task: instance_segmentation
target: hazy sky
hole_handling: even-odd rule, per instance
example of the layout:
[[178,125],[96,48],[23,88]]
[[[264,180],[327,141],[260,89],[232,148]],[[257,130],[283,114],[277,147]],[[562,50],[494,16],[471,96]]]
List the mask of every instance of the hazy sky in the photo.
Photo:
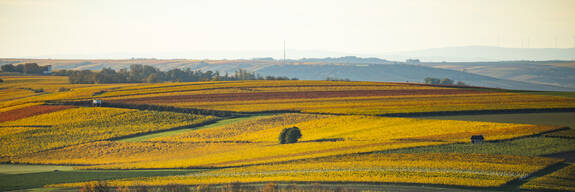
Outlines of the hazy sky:
[[[566,48],[575,45],[575,0],[372,0],[327,1],[317,0],[244,0],[151,0],[0,0],[0,57],[14,57],[79,54],[126,53],[142,53],[216,51],[279,51],[286,39],[288,49],[328,51],[355,54],[370,54],[394,51],[456,46],[480,45],[535,48],[552,47]],[[280,53],[269,56],[279,57]]]

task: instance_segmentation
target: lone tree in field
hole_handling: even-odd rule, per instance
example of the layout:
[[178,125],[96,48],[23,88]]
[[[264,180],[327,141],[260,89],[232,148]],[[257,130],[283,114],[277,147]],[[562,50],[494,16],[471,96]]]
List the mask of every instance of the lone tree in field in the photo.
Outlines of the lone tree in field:
[[279,136],[279,143],[282,144],[296,143],[301,136],[302,136],[300,131],[299,128],[295,127],[290,127],[292,128],[287,128],[283,129]]

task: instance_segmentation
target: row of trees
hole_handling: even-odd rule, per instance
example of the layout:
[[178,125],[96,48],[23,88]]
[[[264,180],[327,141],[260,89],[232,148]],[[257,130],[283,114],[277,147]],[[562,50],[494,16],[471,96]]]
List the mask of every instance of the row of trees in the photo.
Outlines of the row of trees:
[[350,79],[348,78],[342,78],[332,77],[328,77],[324,80],[329,81],[350,81]]
[[2,65],[0,68],[3,72],[18,72],[28,74],[42,74],[45,72],[49,72],[51,68],[50,64],[45,66],[40,66],[36,63],[26,63],[24,64],[19,64],[15,65],[11,64]]
[[455,81],[448,78],[439,79],[439,78],[426,77],[424,80],[425,85],[426,84],[439,85],[457,85],[462,86],[467,85],[461,81],[458,81],[456,84],[454,83]]
[[[85,84],[96,83],[100,84],[109,83],[155,83],[167,81],[176,82],[218,81],[249,80],[289,80],[291,79],[287,77],[263,76],[241,69],[237,71],[232,75],[226,74],[222,76],[219,72],[205,71],[207,72],[197,71],[193,71],[188,68],[184,70],[180,69],[173,69],[165,72],[151,66],[136,64],[130,65],[129,69],[121,69],[117,71],[110,68],[105,68],[98,72],[95,72],[87,70],[77,71],[79,70],[62,70],[52,73],[55,75],[59,75],[68,76],[70,83],[79,84]],[[292,80],[297,80],[294,77]]]

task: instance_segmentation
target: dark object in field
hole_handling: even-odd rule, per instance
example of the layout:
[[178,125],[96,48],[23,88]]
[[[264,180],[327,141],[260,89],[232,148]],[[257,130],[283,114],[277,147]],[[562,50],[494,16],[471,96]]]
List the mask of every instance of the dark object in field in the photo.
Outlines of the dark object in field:
[[484,142],[484,138],[483,135],[475,135],[471,136],[471,143],[476,144],[480,144]]
[[282,130],[278,139],[279,139],[279,143],[282,144],[296,143],[301,136],[302,136],[300,131],[298,127],[293,127],[289,128],[286,128]]

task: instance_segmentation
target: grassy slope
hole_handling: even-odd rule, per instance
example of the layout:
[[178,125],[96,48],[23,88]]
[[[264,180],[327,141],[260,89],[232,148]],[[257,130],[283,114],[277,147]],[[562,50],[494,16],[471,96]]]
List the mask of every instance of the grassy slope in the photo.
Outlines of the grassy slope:
[[56,170],[63,171],[69,171],[73,170],[73,166],[63,166],[41,165],[34,165],[14,164],[0,164],[0,174],[16,174],[33,173],[44,172],[48,172]]
[[48,184],[52,184],[74,182],[79,182],[95,180],[99,180],[116,179],[136,177],[156,176],[179,175],[188,174],[197,170],[138,170],[133,171],[119,170],[117,171],[69,171],[47,172],[34,173],[14,174],[0,174],[0,191],[35,188],[42,187]]

